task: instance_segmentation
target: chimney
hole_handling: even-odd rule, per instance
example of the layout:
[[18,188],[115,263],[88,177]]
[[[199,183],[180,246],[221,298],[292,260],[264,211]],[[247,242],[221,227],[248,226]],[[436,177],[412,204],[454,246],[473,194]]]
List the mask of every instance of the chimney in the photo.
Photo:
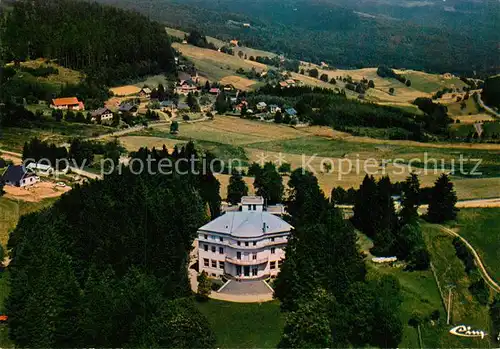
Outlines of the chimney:
[[263,225],[262,230],[264,234],[266,231],[266,224],[267,223],[263,222]]

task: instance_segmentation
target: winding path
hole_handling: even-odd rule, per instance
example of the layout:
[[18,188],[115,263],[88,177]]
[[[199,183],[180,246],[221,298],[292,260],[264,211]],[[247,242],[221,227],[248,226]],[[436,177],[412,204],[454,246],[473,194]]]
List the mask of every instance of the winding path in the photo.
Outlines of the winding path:
[[483,264],[479,255],[470,243],[460,235],[454,231],[442,225],[438,225],[441,230],[450,235],[454,237],[458,237],[467,247],[472,253],[474,257],[476,264],[480,271],[481,275],[487,284],[496,292],[500,293],[500,286],[488,273],[486,269]]

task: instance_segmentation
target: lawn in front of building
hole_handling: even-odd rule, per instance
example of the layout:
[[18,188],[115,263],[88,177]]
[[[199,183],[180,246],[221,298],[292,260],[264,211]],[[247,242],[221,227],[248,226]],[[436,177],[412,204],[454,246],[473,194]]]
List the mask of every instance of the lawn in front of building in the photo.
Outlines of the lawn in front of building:
[[196,303],[199,309],[207,318],[217,338],[217,347],[222,348],[275,348],[279,342],[281,337],[284,325],[285,319],[284,315],[280,312],[280,305],[278,301],[274,301],[263,303],[240,303],[220,301],[211,299],[206,302]]

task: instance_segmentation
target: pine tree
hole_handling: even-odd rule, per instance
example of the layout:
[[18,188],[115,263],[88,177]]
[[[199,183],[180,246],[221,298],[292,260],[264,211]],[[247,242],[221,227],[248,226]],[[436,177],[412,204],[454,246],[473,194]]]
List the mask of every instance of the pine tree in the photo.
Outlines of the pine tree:
[[278,172],[275,165],[271,162],[267,162],[263,167],[262,170],[255,174],[254,187],[256,190],[257,195],[262,196],[265,200],[266,204],[274,204],[282,202],[284,191],[284,187],[282,182],[282,178]]
[[376,233],[376,228],[373,223],[375,221],[379,218],[377,212],[374,208],[374,203],[377,196],[377,185],[373,176],[366,175],[356,195],[355,203],[353,209],[353,214],[352,221],[355,226],[365,234],[373,238]]
[[196,295],[198,299],[203,301],[207,301],[211,292],[211,282],[209,278],[208,279],[208,275],[205,271],[201,271],[203,272],[197,277],[198,285],[197,293]]
[[403,186],[402,208],[399,215],[402,223],[402,225],[416,221],[418,218],[418,212],[420,197],[420,185],[418,177],[416,174],[412,173],[406,180]]
[[227,189],[227,199],[231,204],[235,205],[240,202],[242,197],[248,195],[248,187],[243,179],[242,174],[238,171],[233,171],[233,174],[231,175]]
[[442,174],[436,181],[431,193],[431,200],[429,204],[427,215],[427,220],[434,223],[443,223],[443,222],[456,219],[458,210],[455,206],[457,201],[457,196],[453,184],[449,179],[448,175]]

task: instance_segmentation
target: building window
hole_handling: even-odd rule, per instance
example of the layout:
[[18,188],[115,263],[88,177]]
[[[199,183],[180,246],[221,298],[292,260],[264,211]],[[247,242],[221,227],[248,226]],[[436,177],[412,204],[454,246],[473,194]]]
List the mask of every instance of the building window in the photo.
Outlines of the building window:
[[208,235],[206,233],[204,236],[204,239],[208,239]]
[[240,240],[239,242],[238,240],[237,245],[240,246],[241,244]]
[[256,267],[252,267],[252,276],[257,276],[258,272],[258,268]]
[[253,246],[256,246],[257,244],[257,242],[255,240],[253,243]]
[[273,246],[271,249],[271,254],[275,254],[275,249]]
[[276,269],[276,263],[277,262],[274,261],[270,262],[270,269]]
[[216,260],[212,260],[211,263],[212,268],[217,268],[217,261]]
[[239,259],[240,261],[241,257],[241,252],[237,252],[237,259]]
[[252,258],[254,260],[258,259],[257,258],[257,253],[253,253]]
[[215,246],[211,246],[211,250],[214,254],[216,251],[216,247]]
[[249,246],[249,242],[247,242],[249,241],[245,242],[245,246]]
[[219,254],[223,254],[224,252],[224,251],[223,247],[219,247]]
[[253,210],[256,211],[256,204],[253,205]]
[[219,237],[219,241],[222,242],[223,242],[223,237]]
[[251,211],[251,205],[249,203],[248,207],[248,210]]
[[269,239],[272,241],[270,242],[274,242],[275,240],[275,238],[273,237]]
[[219,267],[220,269],[224,269],[224,262],[220,261],[219,262]]
[[204,244],[204,251],[208,251],[208,245],[206,244]]
[[209,259],[206,259],[205,257],[204,262],[204,266],[207,267],[209,266]]

